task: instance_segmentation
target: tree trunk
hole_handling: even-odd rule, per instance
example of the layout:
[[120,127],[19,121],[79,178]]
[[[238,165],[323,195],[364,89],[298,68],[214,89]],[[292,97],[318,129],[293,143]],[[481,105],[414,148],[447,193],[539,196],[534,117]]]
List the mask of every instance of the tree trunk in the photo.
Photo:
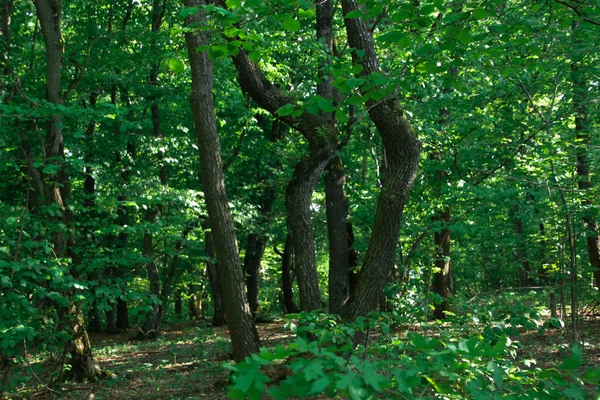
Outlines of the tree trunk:
[[[575,116],[575,125],[577,164],[578,188],[588,196],[592,185],[590,177],[589,155],[588,151],[591,139],[587,106],[589,102],[588,89],[589,85],[586,74],[584,60],[585,52],[576,48],[580,40],[579,38],[580,22],[573,24],[574,47],[572,51],[571,76],[572,94],[572,105]],[[585,210],[584,221],[587,229],[586,238],[589,260],[597,287],[600,289],[600,244],[599,225],[593,214],[592,210]],[[589,198],[584,200],[583,205],[589,208],[593,202]]]
[[247,295],[250,308],[253,315],[257,312],[259,303],[260,269],[260,265],[264,252],[266,244],[264,240],[260,239],[258,234],[252,234],[248,235],[247,242],[246,251],[244,259],[244,268],[246,275],[246,279]]
[[286,311],[286,313],[298,313],[300,310],[294,301],[292,267],[293,247],[290,235],[287,235],[283,253],[275,247],[274,251],[282,257],[282,285],[283,299]]
[[434,238],[436,250],[435,266],[437,270],[433,276],[433,284],[432,288],[433,292],[441,296],[442,300],[440,304],[435,304],[434,315],[435,319],[446,319],[445,311],[450,311],[450,305],[448,299],[452,294],[450,289],[451,285],[450,242],[451,232],[448,226],[450,219],[450,210],[447,206],[437,217],[436,220],[441,222],[442,226],[440,231],[434,233]]
[[[46,73],[46,100],[52,104],[63,105],[60,77],[62,56],[61,37],[61,24],[62,4],[61,0],[34,0],[44,40],[47,64]],[[57,172],[46,175],[44,192],[47,194],[46,205],[57,205],[62,212],[59,222],[68,226],[72,219],[71,210],[66,206],[70,196],[70,182],[63,165],[65,159],[61,119],[60,115],[54,115],[48,123],[44,148],[46,158],[57,166]],[[85,379],[94,380],[99,371],[93,356],[90,342],[86,332],[84,319],[82,311],[78,304],[71,301],[64,313],[72,334],[72,339],[68,344],[68,351],[71,356],[71,372],[75,379]],[[77,275],[76,267],[72,255],[72,251],[66,247],[70,239],[65,232],[57,231],[52,234],[52,241],[55,255],[59,258],[69,256],[72,260],[72,274]]]
[[178,322],[183,320],[183,307],[182,294],[180,288],[176,293],[175,297],[174,308],[175,314],[177,318]]
[[189,319],[191,320],[195,320],[199,318],[200,316],[197,305],[197,290],[195,285],[191,284],[188,287],[188,296],[189,294],[188,305]]
[[349,271],[351,259],[350,250],[351,245],[348,232],[348,205],[344,187],[345,175],[342,161],[339,156],[335,156],[331,161],[324,179],[325,184],[326,204],[327,224],[329,243],[329,312],[333,314],[340,314],[349,297],[350,289]]
[[[351,296],[344,311],[345,318],[355,318],[377,309],[381,293],[395,260],[396,250],[401,224],[403,208],[417,173],[420,151],[420,146],[415,134],[396,98],[389,96],[380,101],[368,100],[366,104],[370,116],[381,136],[386,153],[387,163],[383,185],[378,201],[372,233],[357,287]],[[355,49],[352,53],[353,64],[363,66],[359,76],[368,76],[381,73],[372,34],[367,23],[360,18],[344,18],[349,46]],[[344,16],[360,8],[354,0],[341,0]]]
[[[192,74],[192,91],[190,98],[200,153],[201,178],[210,225],[214,241],[223,295],[227,297],[225,308],[232,343],[234,360],[238,362],[258,351],[259,340],[248,303],[244,286],[244,278],[238,250],[236,234],[231,213],[229,209],[223,174],[219,139],[214,111],[212,65],[206,50],[199,52],[198,48],[208,46],[208,33],[203,29],[185,33]],[[205,24],[204,10],[186,19],[186,24]],[[205,4],[204,0],[184,0],[185,5],[189,7],[200,7]]]
[[[309,311],[321,308],[321,303],[316,266],[316,258],[310,206],[312,193],[324,169],[336,150],[337,144],[337,128],[322,116],[305,112],[298,116],[291,115],[279,116],[282,121],[292,128],[300,132],[308,142],[308,153],[296,164],[293,176],[286,189],[286,199],[285,203],[288,216],[288,228],[293,242],[296,271],[300,296],[300,306],[303,311]],[[264,109],[275,115],[282,106],[302,107],[297,100],[284,92],[266,78],[258,65],[250,61],[247,51],[240,46],[238,53],[233,58],[241,88],[245,92]],[[217,0],[218,5],[227,8],[225,1]]]
[[215,252],[212,238],[212,234],[206,223],[204,224],[205,234],[205,254],[206,260],[205,262],[210,285],[212,290],[213,310],[212,326],[221,326],[226,324],[225,311],[223,307],[223,298],[218,268],[214,261],[215,259]]

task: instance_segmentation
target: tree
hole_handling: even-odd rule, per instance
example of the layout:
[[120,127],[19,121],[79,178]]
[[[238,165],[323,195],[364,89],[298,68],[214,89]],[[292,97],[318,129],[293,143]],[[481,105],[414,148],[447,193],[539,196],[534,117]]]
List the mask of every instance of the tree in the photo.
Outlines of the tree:
[[[200,171],[208,213],[209,223],[214,240],[222,292],[226,296],[225,311],[229,326],[233,350],[234,360],[239,361],[258,351],[258,336],[246,296],[242,269],[239,255],[236,235],[225,189],[220,152],[220,147],[214,112],[212,67],[207,50],[200,51],[196,50],[208,44],[208,33],[198,28],[205,22],[204,10],[200,10],[194,15],[187,18],[187,25],[197,29],[185,33],[192,74],[192,91],[190,98],[200,153]],[[185,0],[187,7],[198,7],[206,3],[202,0]]]

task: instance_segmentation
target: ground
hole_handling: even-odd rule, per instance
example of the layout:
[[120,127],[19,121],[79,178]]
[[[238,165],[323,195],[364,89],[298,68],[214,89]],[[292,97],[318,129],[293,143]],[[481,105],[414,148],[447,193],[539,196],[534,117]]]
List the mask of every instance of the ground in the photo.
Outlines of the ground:
[[[104,379],[97,382],[75,383],[47,386],[56,373],[56,365],[49,362],[22,365],[19,374],[30,376],[30,381],[18,393],[6,398],[15,399],[73,399],[104,400],[203,399],[226,399],[226,388],[228,384],[228,373],[221,365],[231,362],[227,327],[198,328],[190,324],[172,324],[158,339],[150,341],[133,341],[128,338],[135,336],[135,332],[129,332],[118,335],[91,335],[96,358],[102,369],[112,374],[112,378]],[[524,332],[515,339],[520,342],[518,358],[535,360],[536,367],[547,367],[559,365],[568,350],[568,331],[561,329],[548,329],[541,333],[534,330]],[[288,340],[293,337],[290,331],[284,329],[284,322],[277,321],[257,325],[262,346],[270,347]],[[436,336],[436,332],[445,329],[443,325],[427,324],[415,324],[395,327],[402,336],[410,332],[419,332],[429,336]],[[586,321],[583,340],[597,345],[600,321]],[[587,366],[600,365],[600,348],[591,344],[584,352]]]

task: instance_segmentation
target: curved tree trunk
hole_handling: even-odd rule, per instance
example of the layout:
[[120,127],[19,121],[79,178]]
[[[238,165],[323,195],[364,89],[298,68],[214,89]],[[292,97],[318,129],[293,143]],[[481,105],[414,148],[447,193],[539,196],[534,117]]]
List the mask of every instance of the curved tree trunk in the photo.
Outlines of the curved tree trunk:
[[[395,260],[396,250],[401,224],[403,208],[406,202],[417,172],[420,153],[420,146],[416,136],[396,98],[388,97],[381,101],[368,100],[366,104],[370,116],[381,136],[386,151],[387,163],[383,185],[378,201],[372,233],[362,269],[356,289],[351,295],[343,314],[347,318],[355,318],[377,309],[382,291]],[[344,18],[349,46],[356,49],[352,54],[354,65],[362,65],[363,69],[358,76],[367,76],[380,73],[380,69],[377,56],[375,52],[373,37],[368,25],[362,18]],[[355,0],[341,0],[344,16],[360,7]],[[358,56],[357,51],[364,52],[364,56]]]
[[[227,297],[225,308],[232,343],[234,360],[240,361],[258,351],[259,341],[248,303],[244,286],[244,278],[237,245],[237,240],[232,217],[228,204],[223,175],[219,138],[217,131],[214,110],[212,64],[206,51],[198,52],[198,48],[208,46],[208,32],[201,30],[185,33],[192,74],[192,91],[190,98],[200,153],[201,177],[211,230],[214,241],[223,295]],[[186,19],[187,25],[204,23],[205,19],[203,10]],[[206,3],[202,0],[185,0],[185,5],[191,7],[199,7]]]

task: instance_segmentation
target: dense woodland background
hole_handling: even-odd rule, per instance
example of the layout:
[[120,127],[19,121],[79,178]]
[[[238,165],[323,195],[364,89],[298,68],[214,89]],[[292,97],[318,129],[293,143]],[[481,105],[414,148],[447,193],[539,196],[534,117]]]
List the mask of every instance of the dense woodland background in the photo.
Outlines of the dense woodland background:
[[[600,276],[599,197],[600,177],[600,2],[593,0],[503,1],[257,0],[33,0],[0,0],[0,317],[1,397],[26,398],[36,395],[69,398],[66,380],[87,382],[108,398],[120,398],[114,386],[133,381],[110,355],[120,351],[135,364],[133,353],[118,343],[158,349],[173,357],[174,388],[169,395],[157,394],[167,378],[125,398],[207,398],[223,391],[211,381],[227,380],[227,372],[216,364],[214,379],[188,371],[230,359],[230,398],[254,398],[328,395],[346,398],[594,398],[600,378],[597,324]],[[165,346],[163,340],[182,328],[184,341]],[[209,351],[215,332],[221,332],[220,355]],[[204,385],[183,393],[186,379]],[[146,374],[145,362],[128,368]],[[228,331],[211,329],[228,323]]]

